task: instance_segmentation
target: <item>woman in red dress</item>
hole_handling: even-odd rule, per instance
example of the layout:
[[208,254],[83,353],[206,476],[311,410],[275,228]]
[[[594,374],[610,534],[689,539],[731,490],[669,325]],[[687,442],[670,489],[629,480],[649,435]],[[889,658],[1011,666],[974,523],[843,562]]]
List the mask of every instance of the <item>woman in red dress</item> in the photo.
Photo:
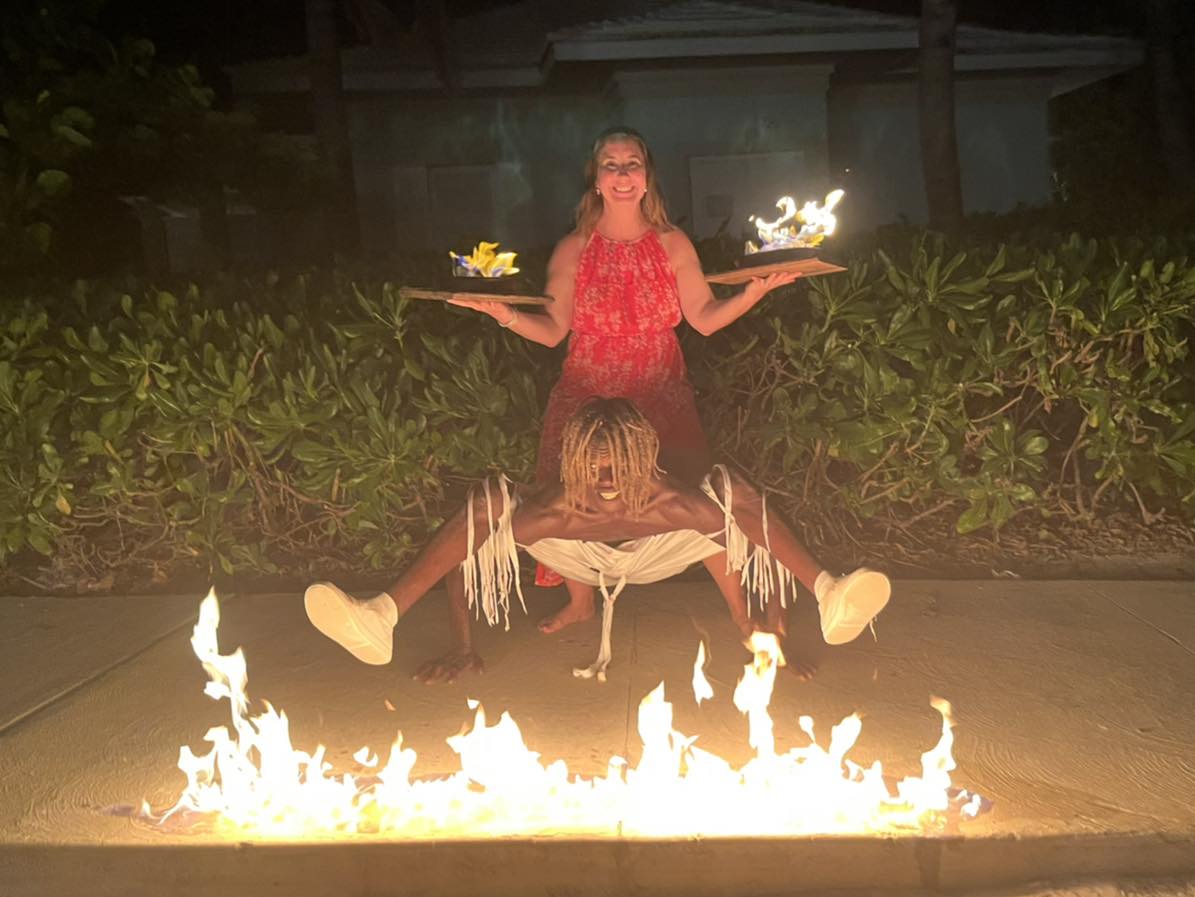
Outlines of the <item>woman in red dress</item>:
[[[682,317],[699,332],[707,336],[736,320],[773,289],[793,281],[795,274],[778,274],[751,280],[741,292],[726,300],[716,300],[704,278],[695,249],[686,235],[669,222],[646,141],[634,129],[622,127],[603,132],[596,140],[585,169],[586,189],[576,210],[576,228],[559,242],[549,260],[545,292],[554,299],[546,314],[531,314],[491,303],[457,303],[489,314],[502,326],[543,345],[553,346],[570,337],[561,377],[548,399],[537,460],[538,481],[559,480],[561,437],[564,424],[588,396],[626,397],[636,404],[660,434],[660,465],[672,475],[696,482],[708,472],[712,463],[675,329]],[[540,630],[551,633],[594,615],[594,592],[591,586],[566,580],[571,600],[564,609],[540,622]],[[724,557],[707,560],[707,568],[718,581],[726,578]],[[536,584],[551,585],[561,581],[554,572],[540,567]]]

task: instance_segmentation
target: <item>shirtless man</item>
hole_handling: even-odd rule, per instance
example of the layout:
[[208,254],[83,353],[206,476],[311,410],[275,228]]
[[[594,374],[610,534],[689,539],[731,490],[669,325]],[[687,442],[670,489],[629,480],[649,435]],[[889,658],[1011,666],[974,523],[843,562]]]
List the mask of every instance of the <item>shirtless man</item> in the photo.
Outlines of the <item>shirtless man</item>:
[[[316,583],[305,592],[305,607],[312,624],[366,664],[387,664],[392,656],[392,630],[404,613],[447,575],[453,647],[449,653],[422,666],[415,676],[427,682],[450,681],[463,672],[482,670],[481,658],[471,649],[470,608],[479,608],[492,626],[504,617],[508,627],[511,591],[523,600],[518,577],[517,546],[566,575],[599,586],[604,596],[602,650],[594,666],[574,673],[602,678],[610,657],[610,627],[615,599],[626,584],[660,581],[710,556],[725,554],[728,580],[733,572],[756,590],[776,628],[781,630],[779,609],[794,578],[816,595],[825,642],[839,645],[853,640],[887,603],[891,585],[883,574],[864,569],[836,579],[814,560],[783,521],[767,511],[763,497],[742,478],[719,467],[698,487],[678,482],[657,467],[658,440],[654,430],[632,403],[624,399],[592,399],[566,424],[562,451],[562,483],[525,494],[509,490],[506,479],[484,484],[484,502],[475,489],[465,507],[445,523],[410,566],[388,590],[367,601],[355,600],[330,583]],[[742,589],[721,588],[733,619],[746,636],[753,627]]]

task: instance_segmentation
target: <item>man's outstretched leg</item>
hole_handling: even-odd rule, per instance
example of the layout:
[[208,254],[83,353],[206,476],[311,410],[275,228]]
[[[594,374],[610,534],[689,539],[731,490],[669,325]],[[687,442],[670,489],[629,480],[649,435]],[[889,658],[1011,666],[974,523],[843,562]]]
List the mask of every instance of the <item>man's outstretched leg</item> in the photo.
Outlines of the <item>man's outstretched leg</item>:
[[735,518],[746,534],[755,544],[769,546],[774,557],[790,571],[798,581],[812,592],[817,600],[823,638],[828,645],[840,645],[850,642],[863,631],[887,604],[891,591],[890,580],[883,574],[863,567],[843,577],[835,577],[822,567],[797,538],[793,529],[783,518],[769,510],[765,529],[763,500],[753,486],[739,475],[731,473]]
[[[446,580],[449,592],[454,649],[463,665],[458,672],[474,663],[463,658],[471,654],[467,606],[459,565],[467,556],[470,530],[483,532],[490,524],[491,509],[480,501],[472,509],[473,519],[470,527],[468,505],[458,511],[439,528],[427,545],[387,591],[367,600],[354,599],[336,586],[326,582],[316,583],[307,589],[304,600],[306,613],[318,630],[366,663],[384,666],[392,659],[393,630],[400,617],[441,580]],[[500,505],[495,513],[500,516],[506,508]],[[443,673],[433,678],[443,679]]]
[[890,580],[883,573],[865,568],[860,568],[849,574],[835,578],[825,570],[816,578],[813,590],[818,603],[823,637],[828,645],[842,645],[854,640],[874,619],[887,604],[891,591]]
[[387,665],[392,657],[393,631],[399,616],[397,606],[390,595],[384,592],[364,602],[353,598],[331,583],[321,582],[308,587],[304,596],[305,610],[311,622],[321,633],[335,641],[364,663],[375,665]]
[[[320,632],[339,644],[361,661],[375,665],[387,665],[392,660],[393,630],[401,614],[392,592],[384,592],[366,601],[354,599],[331,583],[316,583],[306,590],[304,602],[308,617]],[[456,568],[443,577],[448,596],[451,647],[447,653],[421,664],[413,677],[426,683],[451,682],[464,672],[480,672],[485,668],[481,659],[472,649],[469,614],[462,573]]]

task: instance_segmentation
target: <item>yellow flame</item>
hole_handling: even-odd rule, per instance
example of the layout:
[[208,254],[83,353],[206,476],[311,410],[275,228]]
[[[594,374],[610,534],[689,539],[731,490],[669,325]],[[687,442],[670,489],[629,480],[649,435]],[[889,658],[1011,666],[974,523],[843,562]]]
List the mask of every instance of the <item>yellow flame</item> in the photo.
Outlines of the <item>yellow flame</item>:
[[512,251],[496,252],[500,243],[481,241],[469,255],[460,255],[450,250],[449,255],[453,260],[458,276],[467,276],[492,278],[513,275],[519,273],[519,268],[515,267],[517,253]]
[[786,664],[775,634],[755,631],[750,636],[746,646],[753,652],[753,661],[744,668],[744,674],[736,687],[733,698],[735,706],[748,717],[749,733],[749,744],[755,749],[757,756],[770,758],[775,756],[772,720],[768,710],[778,668]]
[[[411,778],[417,757],[397,736],[380,771],[378,757],[364,747],[353,758],[371,773],[366,780],[333,770],[321,745],[309,754],[291,746],[286,715],[266,703],[262,713],[249,717],[244,654],[220,655],[217,638],[219,607],[213,592],[202,603],[191,643],[210,678],[204,691],[214,699],[229,699],[232,727],[214,727],[204,736],[213,748],[201,757],[181,747],[178,764],[188,781],[177,803],[159,819],[186,811],[211,816],[217,829],[234,837],[299,838],[370,832],[405,838],[470,838],[499,835],[585,834],[608,837],[844,833],[932,827],[951,803],[952,721],[949,703],[935,697],[932,703],[943,719],[941,741],[922,756],[922,776],[903,779],[891,794],[878,761],[865,769],[846,758],[862,727],[856,714],[833,727],[828,748],[818,746],[810,717],[798,720],[810,743],[778,754],[767,708],[783,656],[775,636],[757,632],[748,643],[754,655],[733,695],[736,706],[746,714],[755,757],[740,769],[694,745],[695,739],[674,730],[672,709],[661,683],[640,702],[638,728],[643,747],[637,765],[612,756],[604,775],[590,779],[571,775],[562,760],[545,765],[526,745],[516,722],[505,712],[493,726],[475,700],[473,725],[447,741],[460,758],[460,770],[447,778],[423,781]],[[963,814],[979,812],[983,800],[965,792]],[[700,647],[693,681],[696,689],[704,652]]]
[[702,701],[712,699],[714,695],[714,690],[703,672],[706,665],[706,654],[704,641],[700,641],[693,669],[692,686],[696,703],[700,705]]
[[827,194],[823,206],[811,200],[798,209],[794,199],[789,196],[781,197],[775,204],[782,214],[771,222],[753,215],[748,220],[756,226],[760,244],[748,240],[744,250],[748,254],[776,249],[817,247],[836,230],[837,221],[832,211],[845,194],[843,190],[837,189]]

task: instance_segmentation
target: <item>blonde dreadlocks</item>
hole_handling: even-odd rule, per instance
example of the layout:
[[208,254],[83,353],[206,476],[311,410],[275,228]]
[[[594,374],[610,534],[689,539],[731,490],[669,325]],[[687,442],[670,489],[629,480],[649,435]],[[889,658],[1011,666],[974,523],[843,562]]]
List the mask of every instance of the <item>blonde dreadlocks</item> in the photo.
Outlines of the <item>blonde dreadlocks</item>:
[[587,488],[597,484],[598,474],[597,460],[604,456],[611,465],[615,487],[621,494],[630,516],[638,516],[645,506],[652,477],[662,472],[657,463],[659,440],[653,427],[631,401],[621,398],[591,398],[568,420],[563,433],[561,473],[567,505],[580,509],[584,504]]

